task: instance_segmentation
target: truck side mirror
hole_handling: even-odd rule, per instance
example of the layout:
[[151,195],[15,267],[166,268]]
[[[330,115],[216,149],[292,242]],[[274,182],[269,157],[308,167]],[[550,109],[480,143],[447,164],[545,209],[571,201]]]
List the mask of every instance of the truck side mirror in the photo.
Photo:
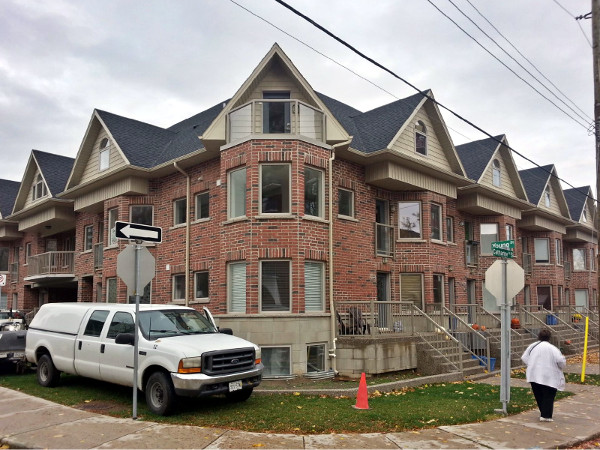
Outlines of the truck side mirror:
[[115,338],[115,343],[117,344],[134,345],[135,341],[135,337],[133,333],[119,333]]
[[231,328],[218,328],[218,330],[219,332],[224,334],[233,335],[233,332]]

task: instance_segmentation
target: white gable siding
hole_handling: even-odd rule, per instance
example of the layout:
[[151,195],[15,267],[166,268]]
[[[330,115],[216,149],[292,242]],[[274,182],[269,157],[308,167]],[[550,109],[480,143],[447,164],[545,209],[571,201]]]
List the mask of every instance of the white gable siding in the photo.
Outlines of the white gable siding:
[[[487,169],[481,179],[481,184],[496,189],[498,189],[504,193],[512,197],[517,197],[510,174],[507,168],[508,166],[506,159],[500,154],[497,152],[490,162]],[[493,185],[493,166],[492,162],[496,158],[500,164],[501,179],[500,177],[501,184],[499,188]]]
[[[42,198],[47,198],[49,194],[49,190],[47,184],[46,187],[47,195],[38,199],[34,201],[33,198],[33,194],[34,186],[35,186],[37,182],[37,178],[40,173],[39,171],[36,171],[33,177],[33,179],[32,183],[29,187],[29,188],[26,199],[25,198],[25,203],[22,209],[26,209],[27,208],[33,204],[39,202]],[[44,183],[45,185],[45,180]]]
[[[443,148],[435,132],[433,124],[429,117],[422,108],[411,121],[407,125],[403,132],[393,144],[391,149],[415,158],[424,160],[435,166],[451,171],[452,170]],[[415,124],[418,120],[422,121],[425,125],[427,129],[427,157],[416,152],[415,147]]]
[[290,91],[290,98],[303,101],[307,103],[313,103],[306,98],[303,91],[298,85],[287,73],[280,65],[273,65],[271,69],[263,76],[255,87],[249,92],[247,97],[245,97],[244,102],[263,98],[263,92],[268,91]]
[[[80,181],[81,184],[100,177],[104,175],[106,172],[111,171],[116,168],[124,166],[125,162],[122,157],[115,144],[108,135],[105,130],[101,130],[95,140]],[[110,142],[110,164],[108,169],[101,172],[99,171],[100,145],[103,138],[108,138]]]

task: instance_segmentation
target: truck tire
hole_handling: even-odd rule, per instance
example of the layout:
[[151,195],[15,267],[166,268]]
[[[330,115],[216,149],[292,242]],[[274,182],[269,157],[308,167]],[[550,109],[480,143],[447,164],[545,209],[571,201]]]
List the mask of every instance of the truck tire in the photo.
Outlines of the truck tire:
[[226,398],[230,401],[235,402],[242,402],[247,400],[251,395],[253,391],[253,387],[248,389],[244,389],[232,392],[226,394]]
[[60,371],[56,369],[53,363],[51,356],[49,354],[45,354],[40,357],[37,366],[37,378],[38,382],[41,386],[48,387],[54,387],[58,385],[60,376]]
[[145,392],[146,402],[150,411],[158,415],[164,416],[171,413],[176,403],[176,395],[172,383],[167,374],[163,372],[154,372],[149,378],[146,384]]

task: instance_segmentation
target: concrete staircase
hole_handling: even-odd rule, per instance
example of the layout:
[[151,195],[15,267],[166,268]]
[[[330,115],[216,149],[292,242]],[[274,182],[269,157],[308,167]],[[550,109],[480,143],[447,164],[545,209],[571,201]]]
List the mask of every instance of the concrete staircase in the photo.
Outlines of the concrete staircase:
[[473,359],[470,353],[463,350],[459,343],[444,333],[419,333],[420,341],[417,345],[417,371],[423,375],[431,375],[454,372],[462,372],[463,377],[467,377],[485,373],[486,367],[479,364],[479,360]]

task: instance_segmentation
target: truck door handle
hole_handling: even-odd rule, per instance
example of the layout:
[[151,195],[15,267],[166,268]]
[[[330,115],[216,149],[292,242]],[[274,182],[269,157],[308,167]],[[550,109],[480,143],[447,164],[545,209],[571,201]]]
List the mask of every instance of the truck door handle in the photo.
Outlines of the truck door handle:
[[103,353],[104,353],[105,349],[105,344],[101,344],[100,352]]
[[79,341],[78,345],[78,349],[81,350],[82,348],[82,341]]

